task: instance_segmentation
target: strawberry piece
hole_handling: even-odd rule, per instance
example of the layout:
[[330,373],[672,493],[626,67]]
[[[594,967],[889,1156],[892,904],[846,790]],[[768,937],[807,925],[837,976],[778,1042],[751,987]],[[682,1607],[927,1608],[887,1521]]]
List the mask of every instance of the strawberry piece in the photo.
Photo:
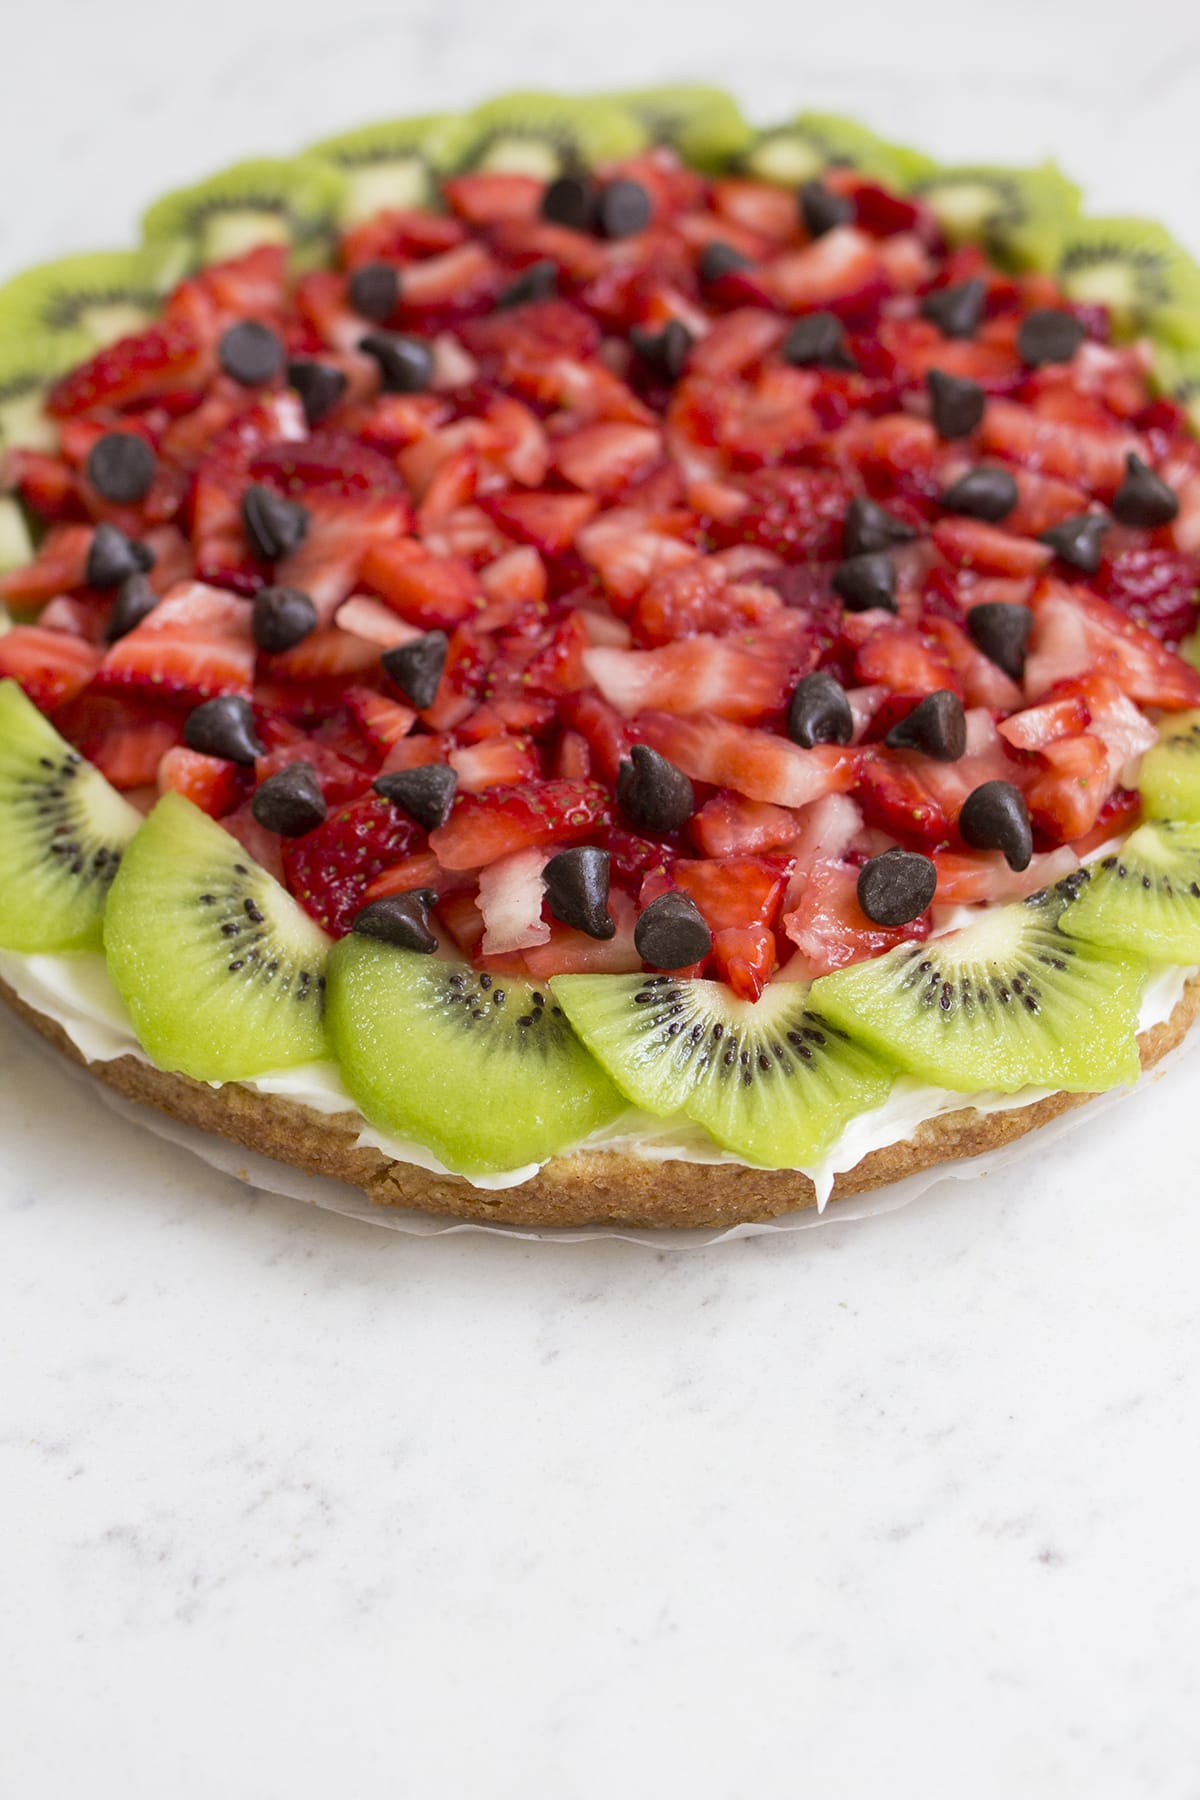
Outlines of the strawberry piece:
[[687,828],[694,844],[706,857],[727,858],[776,849],[793,841],[797,835],[798,820],[792,811],[765,802],[750,800],[728,790],[722,790],[705,803],[693,816]]
[[660,647],[693,635],[733,633],[742,627],[761,623],[782,605],[778,594],[768,586],[731,583],[728,570],[711,558],[699,559],[656,577],[637,603],[631,618],[639,643]]
[[182,741],[182,719],[158,706],[135,699],[111,698],[88,690],[65,706],[55,716],[55,725],[112,784],[123,791],[137,790],[155,784],[162,759]]
[[38,626],[16,625],[0,638],[0,678],[11,678],[18,682],[34,705],[44,712],[50,712],[78,694],[91,682],[100,660],[98,651],[80,637]]
[[937,520],[932,531],[933,541],[944,557],[957,568],[986,574],[1019,578],[1039,574],[1054,558],[1049,546],[1034,542],[978,520],[954,517]]
[[460,218],[472,225],[495,225],[504,221],[532,219],[538,215],[544,185],[533,176],[484,170],[452,178],[443,183],[443,195],[451,210]]
[[[875,627],[857,652],[854,667],[858,680],[865,685],[882,685],[895,695],[918,698],[946,688],[961,694],[960,680],[940,645],[913,627],[891,622]],[[857,615],[858,621],[869,615]]]
[[600,843],[611,818],[610,802],[603,789],[592,784],[558,781],[530,782],[458,800],[449,820],[430,834],[430,846],[445,869],[471,869],[485,866],[515,851],[551,845],[567,845],[584,841],[598,833]]
[[521,542],[531,545],[548,559],[562,556],[570,549],[578,532],[587,525],[597,510],[597,500],[590,495],[509,493],[486,499],[483,504],[488,516],[504,531]]
[[287,885],[304,909],[334,937],[345,936],[365,902],[368,887],[384,871],[424,843],[424,833],[409,817],[379,795],[367,794],[333,810],[322,824],[304,837],[285,841],[281,849]]
[[1095,824],[1110,790],[1108,759],[1105,744],[1097,737],[1085,733],[1075,737],[1049,742],[1040,753],[1049,768],[1026,789],[1026,800],[1036,835],[1052,843],[1065,843],[1082,838]]
[[1173,648],[1195,631],[1200,620],[1200,554],[1139,545],[1105,558],[1095,583],[1098,593],[1111,604],[1153,633],[1156,638]]
[[746,543],[771,552],[790,562],[834,560],[841,555],[843,520],[851,494],[844,476],[833,470],[817,468],[771,468],[754,472],[739,483],[746,504],[728,524],[721,525],[713,534],[720,544]]
[[1121,482],[1128,454],[1145,449],[1133,434],[1114,425],[1092,423],[1093,415],[1086,422],[1041,416],[1015,401],[996,399],[989,403],[978,432],[980,447],[986,453],[1002,457],[1072,483],[1089,492],[1111,494]]
[[866,822],[886,832],[902,844],[920,848],[947,843],[952,837],[951,821],[941,802],[915,766],[897,755],[876,746],[862,756],[860,771],[860,791],[858,796]]
[[831,792],[848,792],[854,785],[859,761],[858,752],[824,744],[807,750],[771,734],[704,714],[685,719],[659,712],[644,712],[632,722],[633,739],[650,745],[682,769],[693,780],[734,790],[745,797],[785,807],[800,807]]
[[222,759],[195,752],[182,745],[174,745],[165,752],[158,765],[156,777],[159,794],[171,791],[179,793],[213,818],[221,818],[234,808],[241,796],[242,780],[237,766]]
[[15,447],[5,454],[4,469],[6,482],[42,520],[78,519],[82,499],[81,486],[74,469],[59,458],[42,451]]
[[33,607],[82,584],[89,549],[93,533],[90,527],[82,525],[55,525],[46,534],[33,562],[0,575],[0,599],[20,608]]
[[200,339],[190,324],[165,322],[110,344],[53,384],[45,399],[46,410],[56,418],[81,413],[100,406],[121,407],[161,397],[198,392],[215,367],[211,347]]
[[408,737],[417,716],[414,710],[366,687],[352,686],[345,691],[344,699],[350,715],[368,747],[374,752],[385,755]]
[[311,766],[328,804],[335,807],[360,795],[370,784],[370,773],[313,736],[302,732],[284,718],[266,716],[261,720],[259,730],[267,752],[256,759],[255,782],[260,785],[271,776],[296,763],[305,763]]
[[975,851],[966,855],[951,851],[939,851],[932,857],[937,871],[936,905],[1005,904],[1052,885],[1074,871],[1080,861],[1074,849],[1065,846],[1053,851],[1035,854],[1025,871],[1013,871],[1001,853]]
[[457,773],[459,792],[477,794],[494,787],[509,786],[534,780],[541,773],[535,748],[529,740],[497,734],[475,745],[462,746],[451,751],[448,760]]
[[864,914],[857,900],[857,869],[835,860],[819,860],[811,867],[789,911],[784,914],[782,928],[804,959],[804,973],[811,978],[875,957],[907,941],[923,941],[930,932],[929,914],[925,914],[904,927],[888,928],[877,925]]
[[343,232],[340,243],[340,260],[345,268],[352,270],[363,264],[382,260],[401,263],[449,250],[466,241],[467,233],[462,224],[444,214],[415,209],[383,209]]
[[1034,595],[1035,628],[1026,669],[1026,692],[1035,699],[1057,680],[1080,676],[1097,667],[1110,675],[1127,697],[1141,705],[1180,710],[1200,705],[1200,674],[1126,615],[1079,584],[1069,585],[1046,579]]
[[250,609],[244,601],[198,582],[191,582],[171,591],[141,623],[109,649],[96,674],[97,687],[103,692],[133,691],[192,706],[223,693],[249,693],[254,675],[256,648],[250,626]]
[[471,568],[456,558],[433,556],[406,538],[396,542],[371,545],[362,560],[361,577],[364,583],[386,601],[406,622],[422,630],[452,627],[479,609],[479,584]]
[[559,473],[574,486],[604,498],[615,498],[640,474],[656,463],[662,457],[662,440],[660,432],[650,427],[609,421],[593,423],[556,440],[554,455]]
[[1051,688],[1038,704],[1015,713],[998,725],[999,734],[1015,749],[1026,751],[1039,751],[1047,744],[1085,732],[1091,721],[1091,713],[1080,683],[1062,682]]
[[[584,655],[585,669],[606,700],[628,718],[648,707],[681,714],[712,713],[737,722],[758,719],[782,706],[796,678],[789,666],[745,650],[739,643],[705,634],[647,651],[626,651],[604,647],[591,647]],[[811,668],[816,656],[806,659]]]
[[285,652],[262,658],[262,674],[269,682],[310,683],[325,680],[348,679],[357,684],[368,676],[379,671],[380,648],[378,644],[334,626],[317,628],[299,643]]
[[[267,444],[255,452],[249,463],[250,480],[265,483],[286,497],[306,501],[313,491],[345,498],[404,498],[404,485],[394,464],[376,450],[342,431],[323,429],[305,438]],[[406,516],[400,530],[411,529],[411,515]]]
[[778,256],[762,270],[762,279],[773,300],[786,311],[802,312],[865,299],[883,293],[882,266],[876,244],[865,234],[845,225],[837,227],[804,248]]
[[742,1000],[757,1001],[776,964],[774,930],[786,884],[787,867],[752,858],[696,862],[678,861],[672,871],[675,884],[695,902],[713,933],[713,960],[719,977],[728,983]]

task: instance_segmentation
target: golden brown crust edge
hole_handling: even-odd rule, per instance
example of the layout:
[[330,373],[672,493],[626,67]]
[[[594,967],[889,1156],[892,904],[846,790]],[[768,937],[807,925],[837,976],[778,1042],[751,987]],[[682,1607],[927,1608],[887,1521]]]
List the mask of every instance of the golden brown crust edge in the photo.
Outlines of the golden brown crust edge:
[[[461,1178],[441,1176],[356,1145],[355,1114],[320,1114],[302,1104],[232,1083],[215,1089],[128,1056],[88,1065],[56,1022],[23,1003],[1,979],[0,998],[65,1056],[126,1097],[288,1165],[357,1186],[375,1203],[482,1222],[531,1226],[721,1227],[768,1220],[816,1205],[814,1185],[803,1173],[724,1164],[643,1161],[619,1152],[581,1151],[555,1158],[527,1183],[506,1190],[478,1190]],[[891,1184],[940,1163],[978,1156],[1019,1138],[1092,1097],[1060,1092],[1020,1108],[985,1115],[968,1106],[922,1124],[910,1139],[874,1151],[835,1180],[833,1201]],[[1200,975],[1195,975],[1169,1018],[1138,1038],[1143,1070],[1151,1067],[1179,1043],[1200,1011]]]

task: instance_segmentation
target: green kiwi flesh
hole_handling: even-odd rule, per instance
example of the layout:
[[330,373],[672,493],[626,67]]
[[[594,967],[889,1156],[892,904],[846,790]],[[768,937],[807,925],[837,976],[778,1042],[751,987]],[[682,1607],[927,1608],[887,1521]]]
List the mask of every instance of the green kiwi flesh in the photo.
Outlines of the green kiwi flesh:
[[1146,971],[1142,962],[1117,960],[1065,935],[1058,925],[1069,907],[1074,877],[1058,889],[991,912],[961,930],[896,949],[875,960],[839,970],[813,983],[812,1004],[846,1031],[910,1075],[957,1092],[1018,1091],[1026,1086],[1092,1092],[1135,1079],[1140,1068],[1136,1039],[1138,1005]]
[[140,1042],[158,1066],[206,1081],[239,1080],[317,1060],[328,1054],[322,1018],[327,938],[276,880],[252,860],[232,836],[181,796],[170,792],[160,800],[128,846],[110,893],[103,939],[111,976],[129,1011]]
[[187,271],[188,246],[170,239],[158,244],[132,252],[96,252],[72,256],[26,270],[0,287],[0,333],[37,336],[79,335],[96,348],[142,329],[157,310],[163,294]]
[[740,165],[747,174],[782,185],[796,185],[819,177],[828,167],[847,166],[904,191],[935,167],[931,159],[906,146],[892,143],[854,121],[835,114],[808,111],[781,125],[759,133],[741,154]]
[[1074,903],[1064,914],[1061,928],[1073,938],[1159,963],[1200,964],[1200,823],[1184,820],[1156,820],[1140,826],[1116,851],[1093,863]]
[[467,133],[463,120],[454,115],[429,115],[421,117],[375,123],[323,140],[313,146],[306,154],[335,166],[344,185],[337,215],[342,226],[358,223],[385,209],[434,208],[439,202],[431,150],[435,141],[438,153],[453,160],[456,134],[466,143]]
[[804,983],[773,983],[757,1003],[742,1002],[720,983],[655,974],[626,976],[584,975],[554,977],[550,988],[585,1044],[632,1102],[661,1118],[681,1114],[703,1127],[718,1144],[755,1165],[796,1169],[817,1161],[853,1115],[883,1103],[892,1084],[892,1073],[811,1005]]
[[28,522],[19,502],[12,495],[2,495],[0,499],[0,574],[23,566],[32,560],[34,553],[34,545]]
[[140,815],[57,733],[14,681],[0,681],[0,946],[27,953],[99,948],[105,900],[125,847],[142,821]]
[[651,143],[672,145],[687,164],[711,174],[722,171],[751,144],[754,134],[734,99],[722,89],[699,85],[682,84],[603,95],[604,101],[628,111],[639,121]]
[[1079,215],[1080,190],[1050,161],[1029,169],[983,166],[942,167],[916,181],[913,192],[931,208],[950,244],[979,241],[998,264],[1013,269],[1053,269],[1069,228]]
[[330,1034],[347,1087],[368,1120],[389,1134],[428,1146],[450,1170],[466,1174],[496,1173],[539,1162],[582,1140],[626,1109],[621,1095],[575,1036],[556,1001],[544,989],[518,979],[481,974],[466,965],[401,949],[354,933],[333,947],[329,961],[328,1016]]
[[1130,217],[1078,218],[1069,227],[1060,245],[1055,272],[1063,291],[1076,303],[1107,306],[1118,335],[1126,337],[1151,332],[1165,341],[1187,347],[1200,345],[1200,268],[1164,227],[1153,221]]
[[604,99],[570,98],[531,90],[507,95],[479,106],[470,113],[431,133],[428,150],[438,167],[457,171],[474,170],[526,174],[545,181],[567,172],[634,155],[647,145],[647,132],[632,112]]
[[1159,740],[1143,757],[1138,784],[1146,813],[1151,817],[1192,821],[1200,820],[1200,710],[1168,715],[1161,726]]
[[58,444],[58,426],[43,410],[43,396],[51,383],[88,358],[94,346],[84,334],[76,332],[53,336],[27,333],[0,336],[0,446],[53,450]]
[[192,262],[199,265],[235,257],[267,242],[291,245],[294,259],[301,266],[324,258],[335,228],[343,198],[343,180],[336,167],[318,158],[301,154],[291,159],[256,159],[244,161],[190,187],[171,192],[154,203],[143,216],[143,234],[149,244],[179,238],[189,243]]

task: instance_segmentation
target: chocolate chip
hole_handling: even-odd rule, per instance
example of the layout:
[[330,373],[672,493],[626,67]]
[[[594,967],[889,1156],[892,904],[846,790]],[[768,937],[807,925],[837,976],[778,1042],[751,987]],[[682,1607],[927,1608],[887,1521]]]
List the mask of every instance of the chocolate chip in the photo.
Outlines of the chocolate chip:
[[985,602],[970,608],[966,616],[967,629],[973,641],[986,657],[1017,682],[1023,678],[1026,658],[1026,651],[1034,620],[1031,608],[1012,602]]
[[348,294],[353,309],[361,316],[377,323],[384,323],[394,312],[399,302],[401,287],[399,274],[393,266],[380,260],[358,266],[349,277]]
[[427,391],[432,380],[434,369],[434,356],[431,346],[423,340],[410,334],[377,332],[368,334],[359,340],[358,348],[377,362],[380,367],[384,389],[389,392],[416,393]]
[[383,653],[381,660],[386,673],[419,712],[433,704],[445,665],[448,647],[447,634],[441,630],[432,630]]
[[1011,472],[1004,468],[982,465],[967,472],[942,495],[942,504],[951,511],[994,523],[1004,519],[1015,507],[1019,497],[1017,484]]
[[95,528],[86,558],[84,580],[90,586],[100,589],[116,588],[129,577],[143,572],[154,563],[153,553],[145,546],[127,537],[112,524],[105,522]]
[[1001,780],[991,780],[975,789],[964,802],[958,820],[959,832],[965,843],[972,848],[1000,850],[1011,868],[1020,872],[1028,867],[1034,851],[1029,815],[1024,798],[1016,786]]
[[374,791],[401,808],[428,831],[433,830],[445,823],[450,814],[457,786],[457,773],[447,764],[433,763],[381,774],[372,784]]
[[927,380],[933,422],[939,436],[945,440],[956,440],[969,435],[977,428],[983,417],[986,401],[983,389],[973,381],[949,375],[937,369],[928,371]]
[[158,605],[160,597],[151,586],[144,574],[138,573],[129,576],[122,582],[111,607],[105,629],[106,642],[114,642],[128,634]]
[[543,871],[543,879],[550,911],[561,922],[597,940],[611,939],[615,934],[615,924],[608,910],[610,875],[610,856],[607,851],[593,846],[579,846],[559,852],[548,861]]
[[790,740],[803,747],[810,748],[819,743],[849,744],[853,735],[854,723],[852,711],[844,689],[838,680],[827,671],[817,670],[801,679],[792,694],[787,713],[787,730]]
[[116,504],[134,504],[143,499],[153,483],[157,465],[154,451],[144,438],[132,432],[112,431],[99,438],[89,453],[86,462],[87,479],[102,497]]
[[953,762],[962,757],[966,749],[966,721],[961,699],[950,690],[938,690],[926,696],[887,733],[885,741],[888,747],[914,749],[938,761]]
[[896,572],[890,556],[882,552],[872,552],[848,558],[839,564],[832,577],[832,585],[848,610],[858,612],[879,608],[895,612]]
[[843,323],[830,311],[817,311],[809,314],[799,320],[790,328],[781,346],[783,360],[794,366],[822,366],[847,371],[854,371],[859,366],[847,348]]
[[800,217],[810,237],[816,239],[837,227],[852,223],[856,216],[856,205],[851,197],[835,193],[819,181],[814,180],[801,185],[797,198]]
[[261,561],[277,561],[293,553],[305,539],[310,515],[301,503],[287,500],[261,484],[253,483],[243,493],[241,510],[244,531],[253,555]]
[[236,695],[224,695],[202,703],[189,714],[184,724],[184,741],[188,748],[246,766],[251,765],[265,751],[255,729],[253,709],[246,698]]
[[665,757],[645,744],[633,744],[628,758],[619,763],[616,788],[618,802],[628,821],[640,830],[658,833],[671,833],[680,829],[693,814],[695,803],[694,789],[688,777]]
[[563,175],[551,182],[543,193],[540,209],[540,216],[549,222],[580,232],[591,231],[595,217],[596,195],[593,184],[584,178],[574,175]]
[[300,397],[307,423],[311,427],[322,421],[340,402],[347,388],[347,377],[343,371],[329,364],[311,358],[297,358],[288,364],[288,381]]
[[670,891],[651,902],[641,914],[634,928],[634,943],[639,955],[651,967],[671,970],[689,967],[706,957],[712,948],[711,932],[694,902],[682,892]]
[[1029,313],[1022,321],[1018,331],[1016,343],[1018,353],[1027,367],[1036,368],[1049,364],[1067,362],[1073,357],[1083,342],[1086,334],[1083,325],[1071,314],[1052,308],[1039,308]]
[[284,345],[275,331],[260,321],[247,319],[230,326],[221,336],[218,346],[218,360],[223,371],[238,383],[247,386],[261,385],[273,379],[283,367],[285,358]]
[[619,177],[606,185],[600,196],[596,212],[596,230],[607,239],[622,239],[641,232],[649,225],[653,210],[649,193],[638,182],[624,177]]
[[650,366],[659,377],[670,383],[677,381],[684,371],[694,340],[691,333],[681,321],[671,318],[657,334],[637,325],[630,330],[630,343],[639,357]]
[[914,540],[916,533],[913,528],[872,500],[857,495],[850,502],[845,513],[843,527],[843,555],[849,557],[885,550],[893,545]]
[[1103,538],[1110,526],[1109,518],[1099,513],[1081,513],[1068,517],[1039,535],[1039,541],[1051,547],[1060,561],[1088,575],[1095,574],[1100,566],[1103,550]]
[[497,310],[505,310],[553,298],[557,291],[558,277],[558,267],[551,259],[542,259],[526,268],[497,298],[496,304]]
[[287,837],[302,836],[320,825],[327,816],[326,802],[312,765],[302,761],[288,765],[266,779],[256,791],[250,808],[256,821],[266,829]]
[[371,902],[357,913],[352,924],[352,932],[404,949],[424,954],[432,953],[438,948],[438,941],[428,924],[428,911],[437,901],[436,891],[426,888],[416,888],[389,895]]
[[982,317],[986,291],[984,282],[977,277],[968,281],[939,289],[925,295],[921,302],[922,315],[937,326],[944,336],[956,339],[970,339],[974,337]]
[[898,848],[892,848],[868,860],[860,871],[857,882],[857,898],[862,911],[875,923],[885,927],[899,927],[918,919],[932,903],[937,883],[937,872],[933,860],[922,854]]
[[252,613],[252,632],[258,647],[269,653],[278,654],[290,649],[309,635],[316,626],[318,617],[315,605],[307,594],[295,588],[275,585],[261,588],[254,597]]
[[1112,501],[1112,512],[1119,522],[1130,527],[1152,529],[1168,524],[1178,516],[1179,500],[1173,489],[1135,453],[1129,453],[1126,462],[1126,473]]
[[730,245],[720,241],[713,241],[703,247],[698,260],[698,273],[703,284],[715,284],[728,275],[747,268],[751,266],[751,259]]

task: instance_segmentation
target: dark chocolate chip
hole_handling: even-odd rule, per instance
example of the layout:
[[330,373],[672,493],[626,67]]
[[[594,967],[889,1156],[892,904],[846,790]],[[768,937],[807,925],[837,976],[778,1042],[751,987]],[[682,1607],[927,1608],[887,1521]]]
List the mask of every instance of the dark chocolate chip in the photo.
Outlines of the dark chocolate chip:
[[593,184],[585,178],[575,175],[563,175],[551,182],[543,193],[540,209],[541,217],[549,222],[581,232],[589,232],[594,224],[596,205],[596,193]]
[[1112,512],[1120,523],[1134,528],[1154,529],[1169,523],[1178,516],[1179,500],[1173,489],[1134,452],[1127,456],[1125,475],[1113,499]]
[[1012,870],[1021,871],[1028,867],[1033,853],[1032,830],[1024,797],[1014,785],[1000,780],[991,780],[975,789],[964,802],[958,820],[959,831],[965,843],[972,848],[1001,850]]
[[679,830],[693,814],[695,803],[694,789],[688,777],[665,757],[645,744],[635,744],[630,748],[629,759],[620,761],[617,778],[617,798],[625,817],[640,830],[658,833],[670,833]]
[[657,334],[637,325],[630,330],[630,343],[639,357],[652,368],[659,377],[669,383],[675,383],[683,373],[694,341],[691,333],[681,321],[672,318]]
[[134,504],[143,499],[153,483],[156,470],[156,458],[153,450],[143,437],[131,432],[114,431],[104,434],[93,446],[86,460],[86,474],[92,485],[103,498],[118,504]]
[[348,292],[351,305],[360,316],[382,324],[393,314],[399,302],[401,286],[398,271],[391,265],[380,260],[361,265],[352,272],[348,284]]
[[288,364],[288,381],[301,398],[307,424],[311,427],[321,422],[340,402],[347,388],[347,377],[343,371],[329,364],[311,358],[297,358]]
[[285,767],[266,779],[256,791],[251,804],[251,810],[256,821],[266,829],[287,837],[299,837],[315,829],[327,817],[327,806],[313,766],[306,762],[296,762]]
[[855,202],[851,197],[835,193],[817,179],[801,185],[797,198],[800,217],[810,237],[814,239],[821,237],[834,228],[852,223],[856,216]]
[[275,585],[261,588],[254,597],[252,613],[252,631],[258,647],[269,653],[278,654],[290,649],[310,634],[317,624],[317,610],[311,598],[301,590]]
[[447,764],[433,763],[381,774],[372,784],[375,792],[401,808],[429,832],[445,823],[450,814],[457,786],[457,773]]
[[706,957],[712,948],[711,932],[694,902],[680,891],[669,891],[650,903],[637,920],[634,931],[635,946],[643,961],[652,967],[671,970],[689,967]]
[[445,665],[448,647],[448,636],[443,630],[432,630],[383,653],[381,660],[386,673],[418,711],[426,709],[434,701]]
[[957,339],[973,339],[981,321],[986,291],[984,282],[977,277],[968,281],[939,289],[924,296],[921,303],[922,315],[937,326],[945,337]]
[[622,239],[639,233],[649,225],[653,210],[649,193],[640,183],[625,177],[619,177],[606,185],[600,196],[596,211],[596,230],[607,239]]
[[610,856],[607,851],[593,846],[578,846],[559,852],[548,861],[542,873],[550,912],[561,922],[597,940],[611,939],[615,934],[615,924],[608,910],[610,875]]
[[893,545],[911,541],[917,535],[913,528],[872,500],[857,495],[848,505],[843,523],[843,555],[849,557],[885,550]]
[[1103,552],[1103,538],[1110,526],[1109,518],[1099,513],[1081,513],[1068,517],[1040,534],[1040,541],[1052,548],[1060,561],[1088,575],[1095,574],[1099,568]]
[[967,629],[973,641],[988,659],[1017,682],[1023,678],[1027,647],[1034,621],[1031,608],[1015,602],[986,602],[970,608],[966,616]]
[[926,696],[887,733],[885,741],[889,747],[913,749],[939,761],[953,762],[962,757],[966,749],[966,721],[961,699],[950,690],[938,690]]
[[253,709],[246,698],[236,695],[223,695],[202,703],[189,714],[184,724],[184,741],[188,748],[246,766],[252,765],[265,751],[255,729]]
[[130,576],[143,572],[153,564],[153,554],[135,540],[129,539],[112,524],[105,522],[95,528],[86,558],[84,577],[86,584],[99,589],[117,587]]
[[130,539],[130,552],[139,571],[147,573],[154,567],[156,560],[156,554],[147,543],[137,539]]
[[781,345],[781,356],[791,365],[801,367],[818,365],[845,371],[854,371],[858,365],[847,347],[843,322],[833,313],[819,310],[799,319],[789,330]]
[[432,953],[438,948],[438,941],[428,924],[428,911],[436,902],[437,896],[434,890],[425,887],[398,892],[371,902],[357,913],[352,924],[352,931],[400,948],[424,954]]
[[862,911],[875,923],[885,927],[899,927],[918,919],[932,903],[937,883],[937,870],[932,860],[921,853],[892,848],[870,859],[861,868],[857,882],[857,897]]
[[497,298],[496,305],[498,310],[507,310],[523,305],[551,299],[556,294],[558,282],[558,267],[551,259],[542,259],[527,267]]
[[791,741],[808,749],[819,743],[849,744],[854,726],[853,714],[845,691],[839,681],[827,671],[817,670],[801,679],[792,694],[787,713],[787,731]]
[[434,369],[434,356],[431,346],[420,338],[409,334],[377,332],[368,334],[359,341],[358,348],[377,362],[380,367],[384,389],[391,392],[414,393],[427,391],[432,380]]
[[993,465],[982,465],[968,471],[943,494],[942,503],[948,510],[993,523],[1003,520],[1015,507],[1019,498],[1017,483],[1009,470]]
[[839,564],[832,577],[832,585],[849,611],[859,612],[877,608],[895,612],[896,572],[890,556],[883,552],[872,552],[848,558]]
[[720,241],[713,241],[704,246],[698,260],[698,273],[703,284],[715,284],[728,275],[747,268],[751,266],[751,259],[730,245]]
[[218,346],[218,360],[223,371],[241,385],[256,386],[272,380],[283,368],[285,357],[284,345],[275,331],[260,321],[247,319],[230,326],[221,336]]
[[950,375],[937,369],[928,371],[927,380],[933,422],[939,436],[945,440],[956,440],[969,435],[977,428],[983,417],[986,401],[984,390],[971,380]]
[[1039,308],[1029,313],[1022,321],[1017,334],[1017,350],[1023,362],[1030,368],[1070,361],[1083,342],[1086,334],[1081,322],[1071,314],[1052,308]]
[[293,553],[305,539],[310,518],[307,510],[301,503],[284,499],[262,484],[252,483],[243,493],[241,510],[243,525],[247,541],[255,557],[263,561],[277,561]]
[[144,574],[137,573],[129,576],[122,582],[111,607],[105,630],[106,640],[111,644],[127,634],[158,606],[160,597],[151,586]]

